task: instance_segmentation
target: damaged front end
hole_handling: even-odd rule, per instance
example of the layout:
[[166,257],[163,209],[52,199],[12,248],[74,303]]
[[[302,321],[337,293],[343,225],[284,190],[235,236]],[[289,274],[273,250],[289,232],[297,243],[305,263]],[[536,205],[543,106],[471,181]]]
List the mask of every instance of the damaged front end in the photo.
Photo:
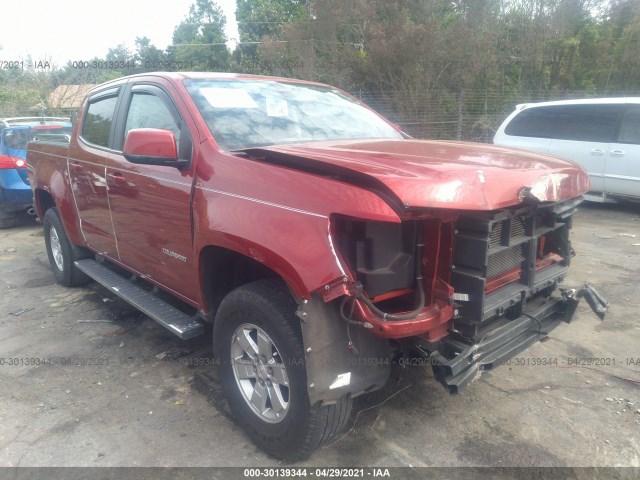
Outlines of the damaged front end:
[[471,339],[462,335],[457,332],[446,338],[434,349],[424,345],[417,345],[418,350],[430,360],[436,379],[452,394],[458,393],[483,371],[487,371],[511,358],[536,342],[546,340],[550,331],[563,321],[570,323],[579,301],[582,296],[589,298],[589,303],[600,318],[604,318],[609,303],[587,283],[580,291],[560,289],[560,297],[540,296],[531,298],[519,317],[491,325],[482,336]]
[[567,273],[573,253],[569,237],[572,217],[582,198],[578,198],[551,204],[526,205],[494,212],[475,214],[463,214],[457,221],[451,280],[457,295],[451,333],[436,344],[418,341],[417,349],[430,358],[436,378],[452,393],[457,393],[476,377],[483,370],[488,370],[521,352],[537,341],[545,339],[550,331],[563,321],[571,322],[580,298],[585,295],[593,307],[603,316],[607,307],[606,301],[588,285],[580,291],[559,289],[560,294],[554,294]]
[[[571,321],[580,298],[585,297],[601,319],[609,305],[589,284],[579,291],[557,288],[567,274],[573,251],[569,239],[572,216],[581,201],[579,197],[554,203],[524,202],[517,206],[493,211],[413,211],[399,224],[365,221],[339,216],[332,219],[333,239],[337,253],[351,276],[345,278],[339,286],[327,286],[323,300],[332,304],[343,324],[358,332],[358,342],[346,338],[351,355],[360,354],[368,338],[377,337],[375,349],[369,351],[373,358],[380,359],[387,355],[379,340],[388,339],[387,345],[395,346],[395,352],[414,352],[428,359],[438,380],[451,393],[457,393],[477,377],[481,371],[491,369],[547,336],[558,323]],[[371,369],[364,369],[368,375],[374,375]],[[361,391],[371,388],[363,383]]]

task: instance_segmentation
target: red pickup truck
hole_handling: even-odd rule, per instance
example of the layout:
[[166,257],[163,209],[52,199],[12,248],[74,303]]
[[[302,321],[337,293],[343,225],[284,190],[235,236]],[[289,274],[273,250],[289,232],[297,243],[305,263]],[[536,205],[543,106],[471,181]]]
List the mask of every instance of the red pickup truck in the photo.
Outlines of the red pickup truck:
[[341,431],[349,417],[353,397],[384,386],[393,361],[410,356],[432,366],[436,380],[455,394],[481,374],[546,336],[560,321],[570,321],[581,295],[603,316],[607,302],[589,287],[578,291],[556,287],[567,273],[573,252],[568,238],[572,216],[590,182],[582,167],[553,157],[485,145],[413,139],[348,94],[326,85],[280,78],[204,73],[155,73],[116,79],[93,89],[74,122],[70,145],[42,142],[29,145],[27,162],[38,215],[44,225],[46,249],[57,280],[66,287],[97,281],[185,340],[204,333],[204,323],[213,323],[213,346],[222,385],[234,414],[256,444],[270,454],[288,460],[302,459]]

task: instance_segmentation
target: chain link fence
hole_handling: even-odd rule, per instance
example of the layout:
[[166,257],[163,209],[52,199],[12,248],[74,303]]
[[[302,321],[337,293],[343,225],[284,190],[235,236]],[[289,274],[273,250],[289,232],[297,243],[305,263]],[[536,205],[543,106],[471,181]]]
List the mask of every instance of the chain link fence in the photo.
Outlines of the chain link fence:
[[508,115],[515,109],[516,105],[523,103],[596,97],[621,97],[640,96],[640,91],[610,92],[577,91],[557,93],[529,91],[517,95],[500,92],[474,91],[461,92],[455,95],[448,91],[431,92],[411,95],[401,91],[392,91],[374,95],[355,91],[355,96],[396,124],[405,132],[416,138],[439,140],[456,140],[485,143],[491,143],[496,130]]

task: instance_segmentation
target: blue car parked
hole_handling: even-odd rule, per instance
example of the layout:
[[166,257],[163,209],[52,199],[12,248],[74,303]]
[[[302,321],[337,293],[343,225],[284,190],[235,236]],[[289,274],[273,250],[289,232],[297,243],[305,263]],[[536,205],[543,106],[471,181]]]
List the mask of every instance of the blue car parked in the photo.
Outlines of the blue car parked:
[[14,225],[16,212],[28,210],[33,214],[33,195],[27,178],[26,159],[27,144],[32,141],[67,141],[71,132],[71,123],[65,118],[48,117],[0,119],[0,228],[7,228]]

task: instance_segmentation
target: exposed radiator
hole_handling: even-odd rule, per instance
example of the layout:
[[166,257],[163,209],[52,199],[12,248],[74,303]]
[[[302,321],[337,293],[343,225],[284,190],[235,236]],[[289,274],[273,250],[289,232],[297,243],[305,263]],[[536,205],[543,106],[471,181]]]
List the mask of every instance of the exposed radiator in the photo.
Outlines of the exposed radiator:
[[[455,328],[469,337],[473,337],[492,321],[518,317],[529,299],[554,289],[556,285],[566,274],[571,254],[568,232],[570,228],[571,218],[581,198],[562,203],[539,206],[529,206],[513,209],[462,216],[456,225],[451,282],[456,292],[468,295],[469,302],[460,302],[458,310],[460,314],[454,324]],[[553,257],[553,261],[545,261],[545,256]],[[545,242],[540,242],[540,237],[545,237]]]

